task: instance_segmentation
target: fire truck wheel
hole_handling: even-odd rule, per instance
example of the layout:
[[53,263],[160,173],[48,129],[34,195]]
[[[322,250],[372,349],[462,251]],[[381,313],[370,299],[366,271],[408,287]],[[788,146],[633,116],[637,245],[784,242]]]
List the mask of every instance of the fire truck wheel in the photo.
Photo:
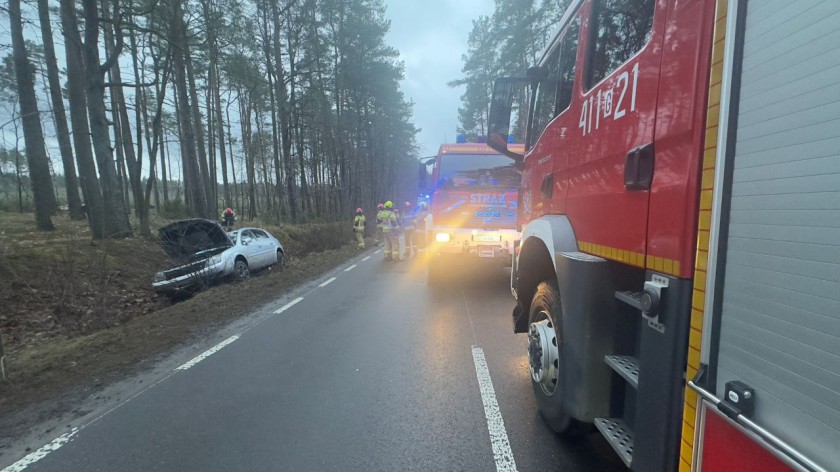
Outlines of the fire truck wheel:
[[562,372],[570,367],[569,360],[563,354],[562,312],[559,291],[555,281],[544,281],[538,285],[532,301],[529,316],[528,355],[533,389],[541,415],[552,430],[565,437],[578,437],[588,432],[589,426],[572,418],[564,407],[565,388]]

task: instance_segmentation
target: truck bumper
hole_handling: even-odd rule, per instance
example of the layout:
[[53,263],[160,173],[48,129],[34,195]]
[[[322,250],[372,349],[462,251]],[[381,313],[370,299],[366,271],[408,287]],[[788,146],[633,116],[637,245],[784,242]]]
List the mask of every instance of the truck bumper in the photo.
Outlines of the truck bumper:
[[460,229],[446,228],[435,228],[427,234],[428,244],[428,253],[430,257],[439,258],[456,258],[460,257],[495,263],[501,266],[510,266],[512,261],[512,254],[521,234],[517,231],[508,229],[500,230]]

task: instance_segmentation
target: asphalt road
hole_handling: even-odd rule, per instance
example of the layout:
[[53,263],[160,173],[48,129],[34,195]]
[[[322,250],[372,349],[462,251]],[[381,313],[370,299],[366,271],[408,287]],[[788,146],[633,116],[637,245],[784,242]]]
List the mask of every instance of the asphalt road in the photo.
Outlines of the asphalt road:
[[[368,251],[332,273],[271,303],[257,320],[233,335],[210,340],[176,367],[130,400],[86,422],[2,471],[56,471],[473,471],[509,470],[536,471],[622,471],[624,467],[598,433],[573,443],[561,441],[543,425],[532,397],[523,335],[514,335],[510,328],[511,299],[505,270],[483,269],[456,276],[438,289],[427,286],[425,268],[420,262],[383,263],[381,254]],[[482,353],[492,385],[483,373]]]

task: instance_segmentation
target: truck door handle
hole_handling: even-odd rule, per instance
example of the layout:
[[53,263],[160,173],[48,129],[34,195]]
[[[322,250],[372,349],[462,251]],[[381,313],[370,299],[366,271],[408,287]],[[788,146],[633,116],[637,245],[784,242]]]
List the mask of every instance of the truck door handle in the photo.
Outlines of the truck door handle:
[[624,175],[624,184],[627,191],[637,191],[650,189],[654,171],[654,147],[653,143],[648,143],[630,150],[626,156]]

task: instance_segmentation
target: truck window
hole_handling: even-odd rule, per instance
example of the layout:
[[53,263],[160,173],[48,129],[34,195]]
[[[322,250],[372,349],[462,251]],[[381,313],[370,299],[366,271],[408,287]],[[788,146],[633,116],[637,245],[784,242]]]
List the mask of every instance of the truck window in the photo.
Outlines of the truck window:
[[579,38],[580,16],[578,15],[573,20],[563,37],[560,47],[559,79],[557,97],[557,108],[558,114],[568,108],[571,102],[573,85],[575,76],[575,68]]
[[543,64],[546,74],[544,78],[538,82],[535,93],[535,97],[530,129],[530,141],[534,142],[539,135],[551,120],[556,116],[557,94],[559,78],[560,74],[559,70],[560,60],[560,47],[552,52],[547,61]]
[[644,47],[651,35],[655,0],[596,0],[594,7],[592,31],[593,45],[590,49],[589,71],[587,84],[590,88],[605,78]]
[[439,187],[445,189],[473,187],[508,188],[515,189],[519,187],[521,178],[519,173],[515,166],[513,161],[505,156],[497,154],[444,154],[440,159]]

